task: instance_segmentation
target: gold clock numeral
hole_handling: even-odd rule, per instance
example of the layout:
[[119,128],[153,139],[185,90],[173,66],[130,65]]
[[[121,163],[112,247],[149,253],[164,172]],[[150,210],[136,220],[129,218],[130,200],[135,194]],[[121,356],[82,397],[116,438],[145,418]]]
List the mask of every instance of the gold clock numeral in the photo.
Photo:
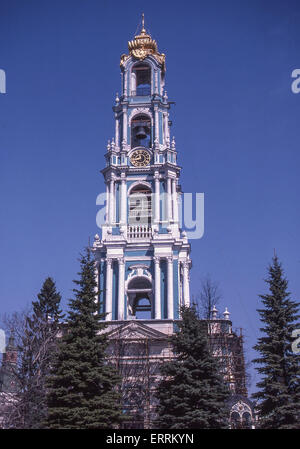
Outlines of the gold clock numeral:
[[133,152],[130,158],[131,163],[135,166],[139,167],[148,165],[150,161],[150,156],[148,152],[144,150],[135,150],[137,151]]

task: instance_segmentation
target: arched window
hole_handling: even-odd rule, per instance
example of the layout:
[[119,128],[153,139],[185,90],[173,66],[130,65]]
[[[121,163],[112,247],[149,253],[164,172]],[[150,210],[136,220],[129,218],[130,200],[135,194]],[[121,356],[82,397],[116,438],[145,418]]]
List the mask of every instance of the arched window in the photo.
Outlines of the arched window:
[[130,311],[130,315],[134,316],[138,319],[151,319],[153,314],[152,307],[152,285],[150,280],[145,277],[141,276],[142,277],[135,277],[129,282],[127,292],[129,301]]
[[231,423],[231,427],[232,429],[236,429],[241,428],[240,416],[239,413],[235,412],[233,412],[230,417],[231,419],[230,418]]
[[131,80],[131,96],[147,96],[151,94],[151,69],[149,65],[142,63],[134,65],[132,69]]
[[131,124],[131,149],[136,147],[141,146],[149,148],[151,147],[151,121],[149,117],[145,115],[137,115],[132,119]]
[[129,196],[129,225],[132,226],[147,225],[147,226],[151,225],[152,217],[152,205],[151,198],[152,194],[151,190],[147,187],[143,185],[138,185],[131,190]]
[[252,421],[251,416],[249,412],[244,412],[242,416],[242,427],[245,428],[251,428]]

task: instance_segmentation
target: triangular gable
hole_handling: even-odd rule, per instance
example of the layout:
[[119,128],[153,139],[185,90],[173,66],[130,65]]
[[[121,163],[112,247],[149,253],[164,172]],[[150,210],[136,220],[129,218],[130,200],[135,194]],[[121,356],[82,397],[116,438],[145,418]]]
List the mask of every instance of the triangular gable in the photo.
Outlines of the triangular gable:
[[166,339],[167,335],[148,326],[137,321],[132,321],[116,328],[107,333],[109,339],[119,338],[126,339],[144,338],[159,339]]

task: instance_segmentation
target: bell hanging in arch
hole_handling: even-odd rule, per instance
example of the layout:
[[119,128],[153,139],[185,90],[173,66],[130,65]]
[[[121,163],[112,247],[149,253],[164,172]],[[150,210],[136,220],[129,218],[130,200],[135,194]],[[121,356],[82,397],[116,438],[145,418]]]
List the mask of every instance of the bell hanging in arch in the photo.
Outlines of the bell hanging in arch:
[[146,130],[144,126],[139,126],[136,132],[136,137],[140,140],[145,139],[147,136]]

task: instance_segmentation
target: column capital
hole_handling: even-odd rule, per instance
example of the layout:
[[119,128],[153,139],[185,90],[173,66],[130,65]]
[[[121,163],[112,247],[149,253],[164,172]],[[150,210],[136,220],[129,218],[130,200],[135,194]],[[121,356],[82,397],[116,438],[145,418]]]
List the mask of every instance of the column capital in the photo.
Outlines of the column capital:
[[111,267],[111,266],[113,262],[113,258],[106,258],[106,261],[107,265]]
[[171,255],[172,256],[167,256],[166,259],[168,263],[172,263],[173,261],[173,256]]
[[154,256],[153,259],[155,264],[156,264],[160,263],[160,259],[162,259],[158,256]]
[[117,257],[118,264],[120,265],[124,265],[125,262],[124,257]]
[[183,268],[188,269],[189,269],[190,265],[190,260],[184,260],[186,261],[182,261]]

